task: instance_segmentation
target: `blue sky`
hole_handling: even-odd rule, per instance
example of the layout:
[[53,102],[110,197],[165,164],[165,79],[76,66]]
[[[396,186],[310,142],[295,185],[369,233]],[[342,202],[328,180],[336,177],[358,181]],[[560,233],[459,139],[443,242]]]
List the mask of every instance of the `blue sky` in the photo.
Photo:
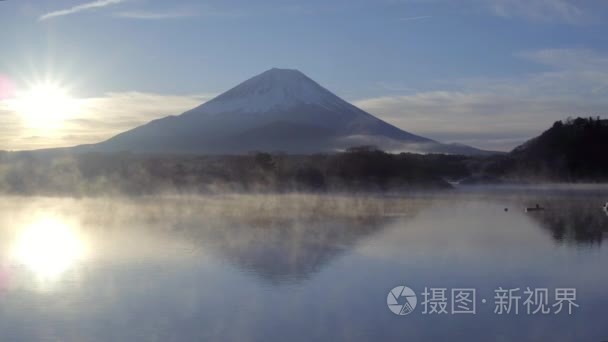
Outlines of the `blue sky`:
[[607,115],[608,108],[608,0],[530,0],[310,0],[306,1],[180,0],[8,0],[0,3],[1,40],[0,76],[19,90],[41,79],[49,79],[69,86],[71,95],[81,101],[83,111],[60,129],[50,132],[28,130],[0,99],[0,121],[8,131],[0,141],[0,150],[70,145],[85,142],[94,142],[158,117],[179,113],[271,67],[282,67],[299,69],[335,93],[402,129],[444,141],[465,143],[484,148],[507,150],[542,131],[555,120],[577,115]]

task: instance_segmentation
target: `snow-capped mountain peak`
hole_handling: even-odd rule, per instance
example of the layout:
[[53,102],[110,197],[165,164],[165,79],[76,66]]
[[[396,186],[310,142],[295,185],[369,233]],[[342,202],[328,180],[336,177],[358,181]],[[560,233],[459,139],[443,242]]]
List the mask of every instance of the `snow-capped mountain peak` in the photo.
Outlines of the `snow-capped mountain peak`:
[[244,113],[257,112],[267,112],[273,110],[284,110],[304,104],[315,104],[324,106],[337,105],[344,105],[340,99],[298,70],[273,68],[246,81],[231,89],[212,100],[194,109],[193,112],[201,112],[209,114],[231,113],[238,112]]

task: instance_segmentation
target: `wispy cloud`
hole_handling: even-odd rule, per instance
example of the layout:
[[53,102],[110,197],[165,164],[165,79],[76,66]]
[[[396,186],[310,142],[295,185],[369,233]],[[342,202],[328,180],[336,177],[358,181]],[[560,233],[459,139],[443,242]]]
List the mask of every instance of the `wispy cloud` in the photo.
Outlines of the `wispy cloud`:
[[41,15],[38,19],[42,21],[61,16],[69,15],[74,14],[79,12],[91,10],[104,7],[121,3],[128,0],[97,0],[91,2],[85,3],[68,8],[54,11]]
[[604,70],[608,70],[608,56],[597,53],[589,49],[562,49],[548,49],[525,51],[517,54],[514,56],[558,69],[572,69],[579,70],[588,69],[595,70],[599,69]]
[[432,18],[432,16],[414,16],[410,17],[405,17],[398,19],[401,21],[414,21],[426,19]]
[[122,18],[134,19],[145,20],[154,20],[175,19],[200,16],[198,12],[191,10],[169,10],[165,11],[133,11],[117,12],[114,16]]
[[558,20],[573,23],[579,22],[586,17],[585,11],[578,5],[582,2],[571,0],[492,0],[483,2],[486,6],[490,10],[496,15],[507,18],[520,17],[526,18],[531,20],[548,21],[554,21]]
[[[462,13],[481,13],[509,19],[522,19],[535,22],[557,22],[573,24],[580,24],[591,20],[595,17],[592,8],[602,1],[560,0],[462,0],[458,1],[448,0],[390,0],[393,2],[413,2],[419,4],[436,5],[436,3],[452,6],[455,2]],[[427,17],[422,15],[422,18],[418,17],[405,18],[402,20],[419,20]]]

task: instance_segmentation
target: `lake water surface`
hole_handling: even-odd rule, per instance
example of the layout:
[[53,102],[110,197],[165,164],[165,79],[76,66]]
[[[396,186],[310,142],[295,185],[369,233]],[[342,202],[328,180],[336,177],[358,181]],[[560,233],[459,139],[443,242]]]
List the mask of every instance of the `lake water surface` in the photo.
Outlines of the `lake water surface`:
[[[595,341],[608,340],[606,313],[608,306],[608,215],[600,208],[608,199],[606,188],[590,187],[581,189],[567,188],[472,188],[437,194],[419,194],[414,196],[246,195],[216,196],[168,196],[133,198],[53,198],[3,197],[0,208],[0,341],[306,341],[315,340],[396,341],[400,340]],[[575,289],[577,306],[569,312],[527,314],[523,304],[525,288],[549,290],[549,306],[553,305],[555,288]],[[409,286],[417,296],[417,307],[409,315],[394,315],[386,305],[389,291],[399,285]],[[476,290],[475,314],[451,313],[451,290],[460,288]],[[423,313],[424,288],[446,289],[448,314]],[[496,289],[520,289],[519,313],[495,313]],[[523,212],[537,202],[547,209],[541,212]]]

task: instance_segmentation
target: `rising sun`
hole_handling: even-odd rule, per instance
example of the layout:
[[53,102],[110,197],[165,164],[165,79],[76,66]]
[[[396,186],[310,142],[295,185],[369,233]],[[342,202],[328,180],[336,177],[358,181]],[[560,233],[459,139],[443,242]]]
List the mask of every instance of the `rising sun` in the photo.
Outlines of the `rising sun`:
[[68,88],[58,83],[46,81],[37,83],[30,86],[27,90],[17,93],[15,98],[12,102],[13,110],[19,114],[22,118],[24,123],[27,127],[42,130],[54,129],[63,124],[65,120],[77,113],[79,109],[78,101],[71,96]]

